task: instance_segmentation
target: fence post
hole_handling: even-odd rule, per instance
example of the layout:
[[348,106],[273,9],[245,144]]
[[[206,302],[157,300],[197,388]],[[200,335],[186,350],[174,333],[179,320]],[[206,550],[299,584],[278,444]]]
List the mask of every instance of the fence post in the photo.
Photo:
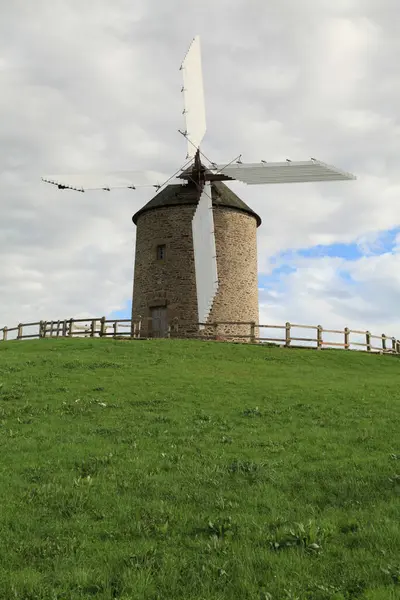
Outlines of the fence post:
[[73,334],[73,318],[70,318],[68,322],[68,336],[72,336]]
[[286,322],[285,327],[285,347],[290,347],[291,337],[290,339],[291,328],[291,324],[288,322]]
[[400,354],[400,343],[396,338],[396,353],[399,354]]
[[322,349],[322,333],[323,329],[321,325],[318,325],[317,328],[317,349],[320,350]]
[[96,325],[96,320],[92,320],[91,323],[90,337],[94,337],[95,333]]
[[396,338],[394,337],[391,338],[392,346],[392,353],[396,353]]
[[66,337],[67,333],[67,320],[64,320],[62,323],[62,337]]
[[142,316],[140,315],[138,315],[138,321],[134,321],[132,318],[132,326],[135,338],[140,338],[141,336],[141,322]]
[[344,332],[344,345],[345,349],[350,349],[349,338],[350,331],[348,327],[345,327]]
[[385,352],[387,350],[386,345],[386,336],[383,332],[382,337],[382,351]]
[[366,331],[366,343],[367,351],[370,352],[371,350],[371,333],[368,331]]
[[8,328],[6,325],[3,329],[3,341],[7,341],[7,336]]
[[57,322],[56,337],[59,337],[60,331],[60,326],[61,322],[59,319]]
[[23,330],[23,324],[20,323],[18,324],[17,339],[21,339],[22,338]]
[[255,321],[252,321],[250,327],[250,343],[255,343],[255,328],[256,324]]
[[105,324],[106,318],[104,315],[100,320],[100,330],[99,334],[101,338],[102,337],[105,335]]
[[114,320],[113,327],[113,337],[115,338],[117,335],[117,323],[119,322],[115,321]]

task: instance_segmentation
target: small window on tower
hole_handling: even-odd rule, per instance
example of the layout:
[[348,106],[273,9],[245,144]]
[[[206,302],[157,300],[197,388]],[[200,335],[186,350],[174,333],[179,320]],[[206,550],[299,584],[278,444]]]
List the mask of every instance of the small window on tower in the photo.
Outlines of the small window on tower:
[[165,259],[165,255],[166,247],[165,245],[158,245],[157,247],[156,256],[157,260],[163,260]]

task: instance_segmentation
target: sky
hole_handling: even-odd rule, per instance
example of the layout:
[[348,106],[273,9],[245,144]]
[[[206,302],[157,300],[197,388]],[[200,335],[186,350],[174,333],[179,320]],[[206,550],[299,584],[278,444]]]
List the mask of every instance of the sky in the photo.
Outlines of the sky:
[[148,190],[78,193],[42,183],[41,175],[89,170],[154,170],[171,176],[185,161],[186,142],[178,132],[183,126],[180,64],[194,35],[200,34],[208,130],[201,150],[216,163],[228,162],[241,153],[243,162],[319,159],[358,176],[356,181],[256,186],[228,184],[264,221],[258,231],[260,322],[267,324],[291,322],[343,329],[347,327],[400,337],[400,171],[397,164],[400,153],[400,78],[398,74],[400,4],[395,0],[228,0],[168,0],[34,0],[0,0],[0,327],[24,322],[93,316],[130,317],[135,237],[132,215],[152,197]]

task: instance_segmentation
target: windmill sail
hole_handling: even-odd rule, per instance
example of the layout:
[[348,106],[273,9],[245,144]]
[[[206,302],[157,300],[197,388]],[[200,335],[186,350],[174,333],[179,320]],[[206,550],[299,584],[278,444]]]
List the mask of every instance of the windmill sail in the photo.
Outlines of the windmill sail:
[[[167,183],[166,178],[158,173],[148,171],[144,172],[122,171],[117,172],[99,173],[90,173],[50,175],[42,177],[43,181],[57,186],[62,189],[71,189],[83,192],[87,190],[94,190],[129,189],[134,189],[144,187],[153,187],[158,188]],[[184,180],[176,178],[170,178],[167,184],[172,184],[176,183],[183,184]]]
[[185,136],[188,142],[188,149],[187,158],[193,158],[203,139],[206,131],[206,123],[203,82],[201,61],[200,40],[199,36],[196,36],[193,41],[182,63],[181,68],[183,75],[183,82],[184,112],[186,124]]
[[[192,222],[193,246],[194,252],[197,298],[198,304],[198,317],[200,323],[206,323],[216,294],[218,290],[218,278],[215,240],[211,190],[211,183],[205,182]],[[199,327],[203,330],[203,325]]]
[[294,161],[270,163],[238,163],[226,165],[215,165],[215,168],[210,169],[212,173],[218,172],[232,179],[240,181],[250,185],[261,184],[288,183],[351,180],[357,179],[354,175],[340,170],[317,160],[295,162]]

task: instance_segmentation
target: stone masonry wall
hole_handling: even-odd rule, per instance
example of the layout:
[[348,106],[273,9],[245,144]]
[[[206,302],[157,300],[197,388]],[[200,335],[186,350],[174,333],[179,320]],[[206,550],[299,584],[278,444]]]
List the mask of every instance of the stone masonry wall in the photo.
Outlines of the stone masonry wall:
[[[143,334],[148,333],[147,325],[152,306],[166,306],[169,324],[177,316],[180,334],[196,333],[198,320],[192,230],[192,220],[196,205],[152,209],[139,216],[137,226],[132,320],[137,320],[141,315]],[[255,218],[245,213],[223,207],[214,207],[214,217],[219,287],[208,322],[225,321],[253,321],[258,323],[258,301],[256,223]],[[219,326],[217,333],[222,336],[225,334],[250,335],[250,325],[242,326]],[[166,245],[166,257],[164,261],[158,261],[156,257],[156,247],[162,244]],[[207,328],[202,332],[205,336],[214,334],[214,328]]]
[[[140,316],[145,319],[142,324],[144,334],[146,327],[146,319],[151,316],[151,306],[167,306],[167,322],[171,324],[174,318],[178,318],[180,331],[185,332],[196,331],[197,315],[197,304],[193,246],[191,225],[196,205],[160,208],[143,213],[139,218],[137,224],[132,319],[137,320]],[[156,255],[157,245],[166,245],[166,256],[164,261],[158,261]]]
[[[254,321],[257,325],[259,322],[258,289],[257,258],[257,224],[255,218],[245,213],[226,208],[215,207],[214,212],[214,219],[219,287],[209,318],[209,322],[238,321]],[[250,325],[237,326],[233,325],[218,326],[217,335],[250,335]],[[254,330],[255,336],[258,337],[258,331]],[[250,341],[243,339],[239,341]]]

